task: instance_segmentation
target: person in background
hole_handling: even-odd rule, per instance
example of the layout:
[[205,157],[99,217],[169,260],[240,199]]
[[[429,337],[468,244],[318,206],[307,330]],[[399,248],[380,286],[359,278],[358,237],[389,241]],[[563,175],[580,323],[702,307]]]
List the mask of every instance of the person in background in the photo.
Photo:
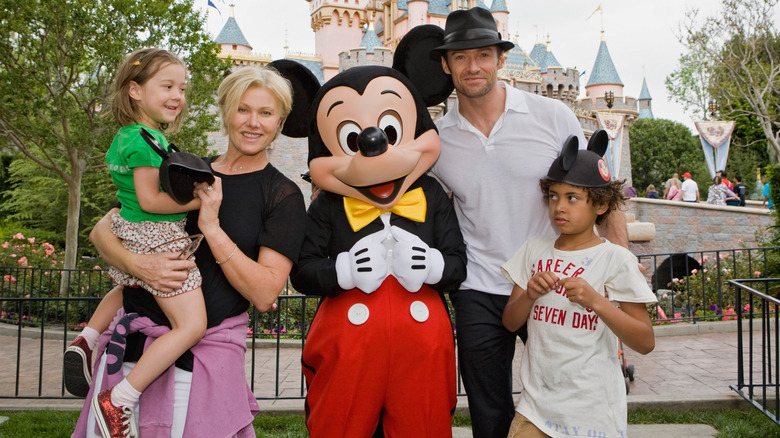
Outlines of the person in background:
[[721,170],[716,173],[716,175],[720,177],[723,185],[724,185],[728,188],[733,191],[733,185],[731,181],[727,178],[727,173],[725,170]]
[[713,179],[712,184],[708,189],[707,202],[708,204],[725,206],[727,198],[737,199],[737,195],[723,184],[722,183],[721,177],[716,175]]
[[652,184],[651,184],[647,186],[646,193],[646,197],[652,199],[658,199],[659,195],[654,185]]
[[763,198],[764,196],[762,205],[767,206],[771,210],[773,207],[773,203],[771,197],[771,184],[767,176],[763,176],[761,180],[764,185],[762,194]]
[[678,173],[675,172],[672,177],[668,179],[665,183],[665,187],[664,190],[663,195],[662,195],[664,199],[673,199],[667,195],[671,187],[675,181],[677,186],[679,190],[679,188],[681,184]]
[[725,204],[732,206],[746,206],[746,188],[742,181],[742,175],[735,175],[734,180],[734,187],[733,191],[738,195],[738,199],[727,199]]
[[665,199],[677,201],[682,201],[682,191],[678,180],[672,181],[668,191],[665,197]]
[[681,187],[682,195],[682,202],[700,202],[700,195],[697,183],[691,178],[691,174],[687,172],[683,174],[684,181]]

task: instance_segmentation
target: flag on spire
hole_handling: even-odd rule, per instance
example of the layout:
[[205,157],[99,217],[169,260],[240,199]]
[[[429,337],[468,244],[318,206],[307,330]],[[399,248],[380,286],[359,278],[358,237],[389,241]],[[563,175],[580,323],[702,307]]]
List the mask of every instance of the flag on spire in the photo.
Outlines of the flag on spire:
[[208,5],[209,7],[213,7],[219,14],[221,19],[221,12],[213,2],[212,0],[208,0]]
[[597,8],[592,12],[586,20],[587,21],[594,15],[599,11],[603,10],[600,3]]

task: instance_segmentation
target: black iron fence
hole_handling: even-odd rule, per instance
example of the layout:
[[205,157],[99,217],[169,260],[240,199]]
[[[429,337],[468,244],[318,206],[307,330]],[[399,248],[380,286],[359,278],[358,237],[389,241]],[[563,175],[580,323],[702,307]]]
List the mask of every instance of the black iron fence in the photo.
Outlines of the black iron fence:
[[[0,398],[69,398],[61,380],[61,355],[70,342],[86,323],[100,299],[112,286],[107,273],[100,270],[75,270],[69,271],[22,267],[0,267],[0,352]],[[738,295],[727,283],[734,278],[750,279],[780,276],[780,247],[766,247],[683,253],[642,255],[638,257],[649,283],[659,299],[658,305],[648,307],[654,324],[738,319],[742,314]],[[247,370],[251,388],[258,399],[299,399],[305,397],[305,386],[300,364],[300,355],[318,303],[318,298],[299,295],[288,284],[271,311],[263,313],[252,310],[247,331]],[[770,283],[764,293],[768,296],[777,296],[776,285]],[[464,392],[459,382],[458,392],[462,396]]]
[[780,319],[777,310],[780,306],[780,301],[773,292],[780,284],[780,278],[770,279],[738,280],[729,281],[735,290],[735,299],[737,307],[737,317],[738,335],[737,339],[738,355],[738,369],[737,384],[730,387],[774,422],[780,425],[780,355]]

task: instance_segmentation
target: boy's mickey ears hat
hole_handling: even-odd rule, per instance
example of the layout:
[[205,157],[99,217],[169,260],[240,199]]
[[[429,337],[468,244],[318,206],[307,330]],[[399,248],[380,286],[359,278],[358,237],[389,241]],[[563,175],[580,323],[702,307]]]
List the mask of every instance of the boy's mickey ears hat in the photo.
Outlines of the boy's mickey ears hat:
[[565,183],[580,187],[604,187],[610,184],[611,177],[608,165],[602,157],[608,146],[609,138],[605,130],[599,129],[592,134],[586,150],[579,150],[578,137],[570,135],[566,141],[560,155],[552,164],[547,175],[548,180]]

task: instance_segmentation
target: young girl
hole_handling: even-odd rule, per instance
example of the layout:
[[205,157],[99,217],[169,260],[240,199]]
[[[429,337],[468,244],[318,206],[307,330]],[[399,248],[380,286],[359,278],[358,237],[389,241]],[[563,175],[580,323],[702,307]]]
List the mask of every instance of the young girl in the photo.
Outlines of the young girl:
[[512,332],[527,323],[528,335],[519,373],[523,386],[508,437],[626,436],[627,414],[625,385],[618,359],[618,336],[625,345],[644,355],[654,349],[654,334],[645,304],[657,301],[640,271],[635,257],[626,249],[597,236],[593,227],[625,201],[621,191],[622,182],[610,180],[608,167],[598,153],[574,148],[574,163],[564,158],[566,151],[552,165],[546,178],[541,180],[542,191],[548,202],[550,219],[561,235],[530,238],[501,269],[515,285],[503,313],[503,324]]
[[[198,209],[201,202],[196,198],[183,206],[160,190],[159,167],[162,160],[141,136],[140,129],[145,129],[168,150],[168,144],[163,132],[174,132],[180,127],[186,111],[186,68],[176,55],[162,49],[142,49],[130,54],[120,67],[114,83],[112,109],[113,115],[122,127],[114,139],[106,155],[109,172],[118,189],[117,196],[122,206],[120,212],[112,217],[111,229],[128,249],[138,253],[185,250],[191,241],[184,230],[186,211]],[[171,323],[171,331],[155,340],[148,348],[127,377],[114,387],[103,390],[92,399],[97,422],[104,436],[137,436],[132,408],[148,385],[180,356],[201,339],[206,329],[206,312],[202,293],[200,272],[196,269],[189,270],[187,279],[179,291],[157,291],[141,281],[112,267],[109,274],[118,285],[141,286],[153,295]],[[114,288],[98,307],[92,320],[103,330],[121,305],[121,292]],[[85,342],[91,354],[97,339],[93,334],[84,333],[94,342]]]

